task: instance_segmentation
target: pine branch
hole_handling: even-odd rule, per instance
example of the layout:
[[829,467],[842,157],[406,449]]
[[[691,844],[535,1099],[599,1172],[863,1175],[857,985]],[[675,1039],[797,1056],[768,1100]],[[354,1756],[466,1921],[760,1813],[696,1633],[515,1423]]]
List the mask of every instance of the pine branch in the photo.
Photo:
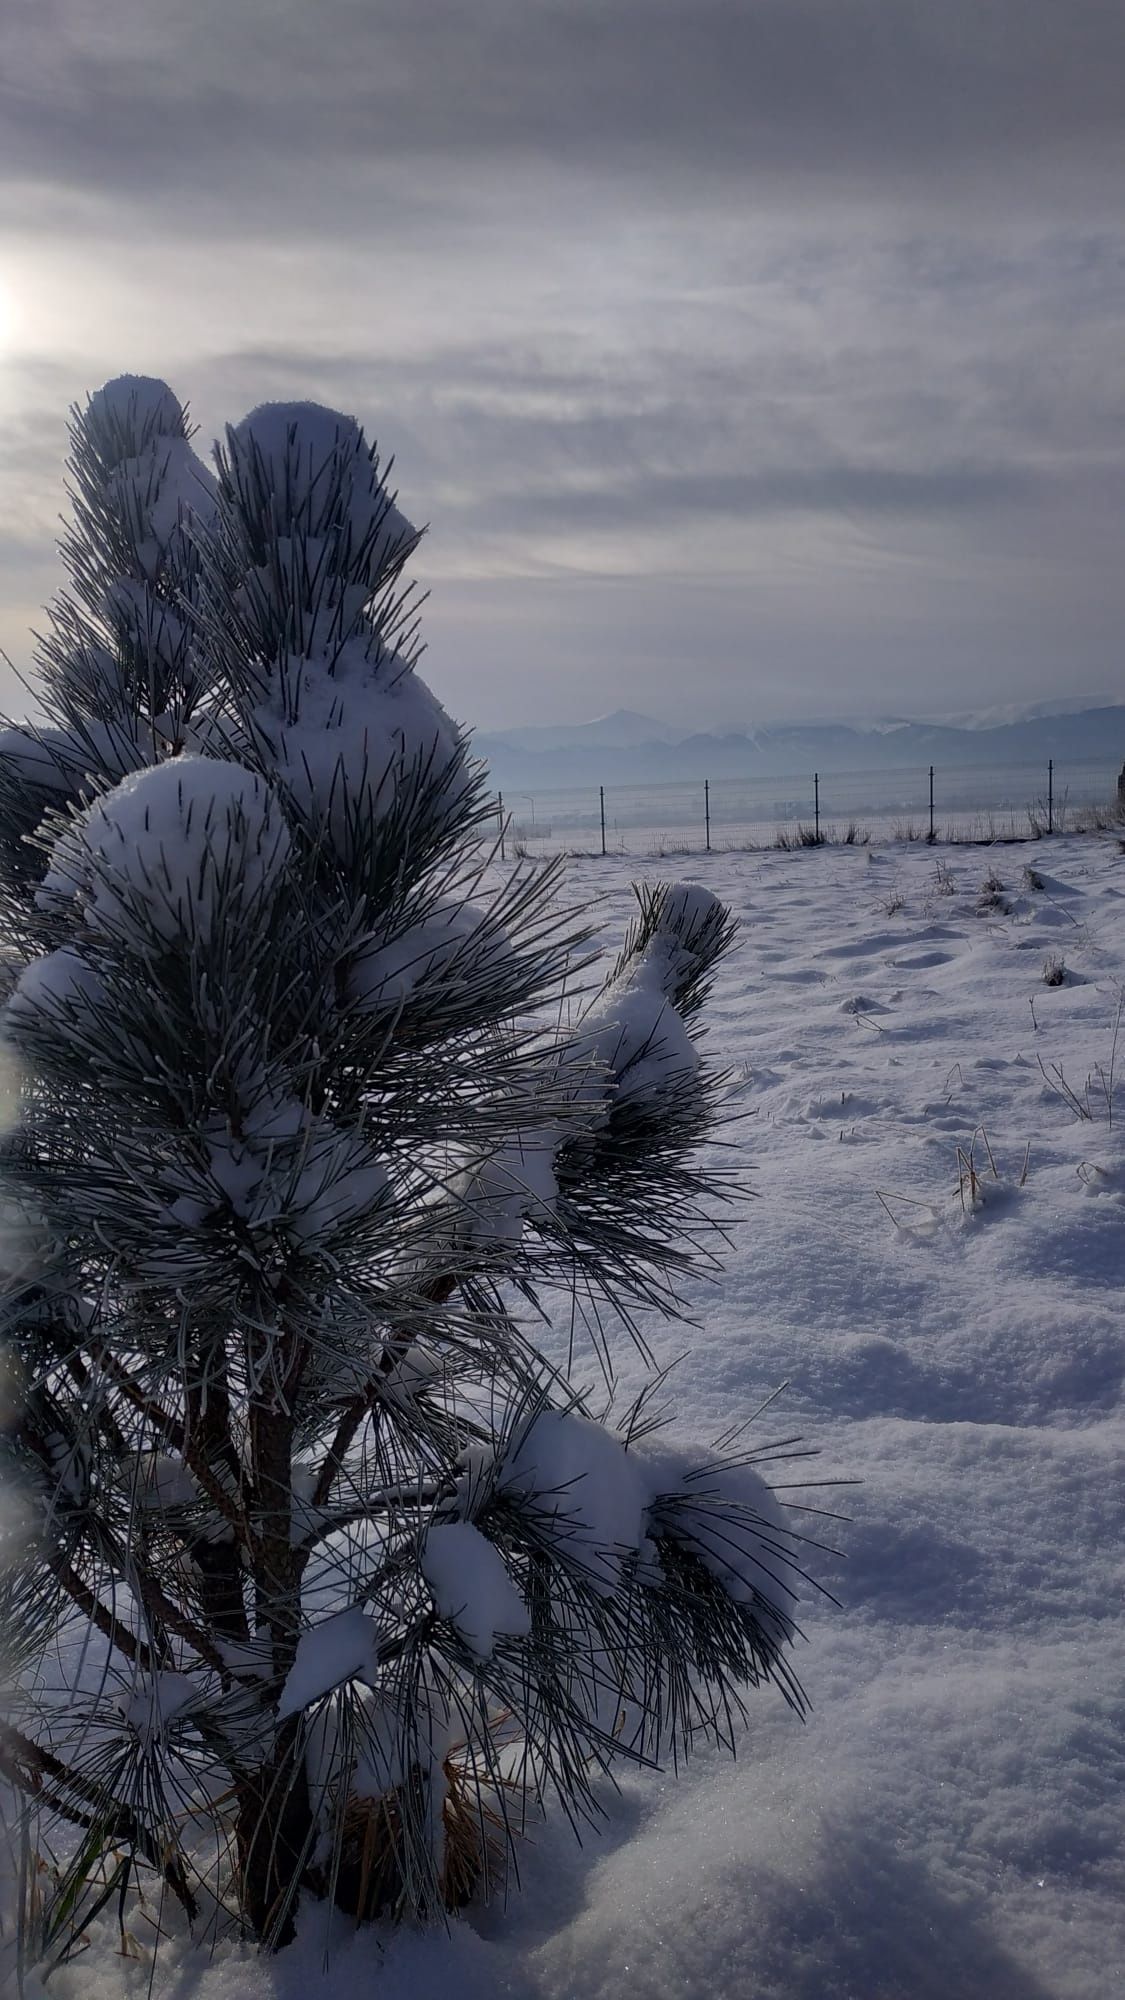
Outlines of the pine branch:
[[[111,1409],[103,1402],[99,1402],[94,1410],[94,1421],[101,1430],[112,1453],[120,1460],[126,1456],[127,1449],[123,1435]],[[81,1356],[76,1352],[67,1357],[66,1366],[80,1391],[86,1390],[89,1382],[89,1375]]]
[[[180,1862],[161,1852],[132,1809],[107,1794],[104,1788],[71,1767],[8,1723],[0,1720],[0,1773],[20,1791],[47,1805],[68,1822],[86,1830],[98,1829],[108,1843],[122,1843],[135,1850],[157,1871],[182,1906],[190,1922],[198,1915],[198,1905]],[[71,1803],[71,1794],[89,1808],[88,1813]]]
[[[317,1510],[325,1505],[335,1479],[343,1473],[347,1453],[366,1415],[375,1407],[378,1394],[378,1383],[376,1378],[350,1399],[338,1421],[337,1428],[322,1464],[313,1490],[312,1505]],[[403,1331],[390,1337],[384,1346],[378,1366],[382,1376],[391,1375],[414,1338],[414,1331]],[[454,1274],[447,1274],[431,1281],[421,1289],[420,1300],[435,1306],[446,1304],[456,1290],[458,1281]]]
[[185,1449],[185,1433],[182,1424],[169,1413],[136,1382],[105,1345],[94,1350],[94,1358],[98,1366],[110,1379],[131,1405],[152,1424],[170,1448],[184,1455]]
[[74,1604],[107,1640],[117,1650],[135,1667],[148,1674],[157,1671],[154,1656],[147,1643],[135,1635],[111,1610],[107,1608],[61,1555],[45,1546],[41,1559]]
[[202,1661],[224,1677],[228,1670],[223,1657],[200,1626],[186,1616],[183,1610],[165,1591],[149,1567],[134,1556],[129,1565],[130,1580],[150,1617],[161,1623],[189,1644]]

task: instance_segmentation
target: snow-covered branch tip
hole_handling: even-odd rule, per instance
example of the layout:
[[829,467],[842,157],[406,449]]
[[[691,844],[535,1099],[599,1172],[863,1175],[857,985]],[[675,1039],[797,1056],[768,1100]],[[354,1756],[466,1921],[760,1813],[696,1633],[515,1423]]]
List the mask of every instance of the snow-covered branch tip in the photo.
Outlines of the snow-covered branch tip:
[[641,981],[655,985],[688,1021],[704,1006],[709,993],[712,974],[736,941],[738,926],[731,913],[712,892],[697,884],[635,884],[634,891],[640,909],[630,928],[609,982],[610,988]]

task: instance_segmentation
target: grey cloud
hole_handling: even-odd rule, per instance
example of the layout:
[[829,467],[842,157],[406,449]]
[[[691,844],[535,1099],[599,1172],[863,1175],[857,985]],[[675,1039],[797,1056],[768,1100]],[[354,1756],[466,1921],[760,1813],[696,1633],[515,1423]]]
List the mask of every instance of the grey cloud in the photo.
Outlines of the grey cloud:
[[[262,398],[300,394],[347,406],[397,461],[394,475],[409,511],[436,527],[426,556],[438,568],[475,559],[527,561],[531,545],[592,530],[633,538],[695,515],[751,523],[773,516],[969,517],[1048,502],[1060,481],[1101,478],[1125,462],[1125,444],[1113,438],[1124,403],[1116,363],[1121,318],[1089,301],[1082,363],[1074,368],[1041,336],[1022,352],[996,325],[995,304],[1039,323],[1057,280],[1052,261],[1011,261],[991,288],[977,272],[973,315],[956,296],[933,323],[945,280],[932,285],[921,316],[931,324],[907,337],[901,306],[883,328],[884,295],[909,292],[918,285],[916,245],[907,244],[847,281],[875,299],[839,350],[774,334],[751,355],[660,345],[655,335],[615,354],[558,334],[421,344],[418,353],[386,358],[349,350],[255,347],[214,354],[172,383],[203,419],[203,440]],[[6,454],[22,482],[38,451],[62,453],[57,409],[53,428],[32,412]],[[838,302],[830,261],[818,268],[829,309]],[[1011,348],[1001,361],[993,351],[999,338]]]
[[749,524],[762,515],[825,514],[835,517],[856,513],[909,515],[952,512],[964,513],[1028,498],[1033,488],[1027,476],[1012,469],[970,465],[909,470],[846,464],[827,464],[804,471],[784,466],[764,466],[751,473],[703,474],[668,472],[645,479],[612,480],[579,490],[521,488],[490,506],[489,523],[512,532],[616,526],[636,530],[656,522],[697,521],[718,514]]
[[[1118,361],[1123,312],[1112,298],[1088,297],[1051,254],[1011,261],[988,290],[978,273],[972,310],[933,280],[913,325],[879,293],[909,292],[916,282],[917,251],[909,245],[848,279],[868,306],[837,349],[821,338],[758,334],[747,317],[747,352],[708,353],[700,336],[669,347],[640,332],[629,351],[609,353],[551,336],[426,345],[418,355],[381,360],[364,354],[256,349],[213,358],[201,384],[205,405],[231,413],[266,394],[310,393],[347,402],[398,461],[397,474],[409,503],[459,540],[475,523],[514,537],[596,521],[629,529],[697,507],[710,512],[956,512],[1023,504],[1061,478],[1125,463],[1125,401]],[[1058,285],[1085,326],[1079,355],[1045,337]],[[821,270],[829,319],[839,299]]]
[[1005,175],[1009,200],[1028,178],[1042,200],[1044,173],[1062,187],[1077,172],[1086,195],[1112,210],[1125,151],[1125,9],[1098,0],[762,0],[692,0],[689,6],[650,0],[479,0],[471,9],[458,1],[254,0],[235,8],[208,0],[174,13],[123,1],[95,18],[80,0],[20,0],[9,36],[0,163],[10,177],[104,192],[189,213],[193,197],[229,198],[234,174],[240,200],[296,200],[306,224],[314,210],[385,174],[389,201],[458,203],[458,189],[441,183],[451,161],[482,167],[519,158],[584,174],[736,176],[752,200],[755,176],[814,178],[829,197],[833,180],[873,180],[890,200],[899,174],[953,194],[986,163]]
[[149,0],[11,0],[0,89],[0,210],[16,271],[26,264],[30,354],[6,358],[0,413],[0,534],[7,534],[2,641],[26,658],[22,632],[51,586],[67,402],[111,368],[147,366],[169,375],[209,436],[265,396],[305,395],[354,410],[396,461],[404,505],[434,528],[420,555],[434,681],[461,711],[485,720],[684,700],[683,684],[726,715],[796,706],[798,684],[881,704],[896,678],[945,676],[951,704],[1054,692],[1061,658],[1092,688],[1117,673],[1125,574],[1116,546],[1125,493],[1125,227],[1125,8],[1111,0],[474,0],[194,0],[190,7]]

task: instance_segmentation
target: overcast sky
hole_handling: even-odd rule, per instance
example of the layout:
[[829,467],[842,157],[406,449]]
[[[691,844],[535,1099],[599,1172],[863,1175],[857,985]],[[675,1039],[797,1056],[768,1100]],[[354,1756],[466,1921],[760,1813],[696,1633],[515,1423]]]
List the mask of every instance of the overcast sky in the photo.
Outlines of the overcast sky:
[[1073,694],[1125,696],[1125,13],[1122,0],[320,0],[6,0],[0,87],[0,643],[25,667],[39,610],[54,586],[67,404],[113,372],[161,373],[190,404],[206,438],[264,398],[309,396],[355,413],[395,458],[401,504],[431,529],[415,567],[429,588],[427,677],[458,716],[481,725],[583,718],[623,704],[703,727],[857,713],[930,714]]

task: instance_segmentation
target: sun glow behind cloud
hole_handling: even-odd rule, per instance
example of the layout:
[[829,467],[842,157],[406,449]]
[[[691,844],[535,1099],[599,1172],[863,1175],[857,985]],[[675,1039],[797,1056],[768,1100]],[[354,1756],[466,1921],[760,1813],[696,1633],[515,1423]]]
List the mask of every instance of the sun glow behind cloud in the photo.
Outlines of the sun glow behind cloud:
[[0,360],[4,359],[17,335],[17,313],[15,288],[7,274],[0,272]]

